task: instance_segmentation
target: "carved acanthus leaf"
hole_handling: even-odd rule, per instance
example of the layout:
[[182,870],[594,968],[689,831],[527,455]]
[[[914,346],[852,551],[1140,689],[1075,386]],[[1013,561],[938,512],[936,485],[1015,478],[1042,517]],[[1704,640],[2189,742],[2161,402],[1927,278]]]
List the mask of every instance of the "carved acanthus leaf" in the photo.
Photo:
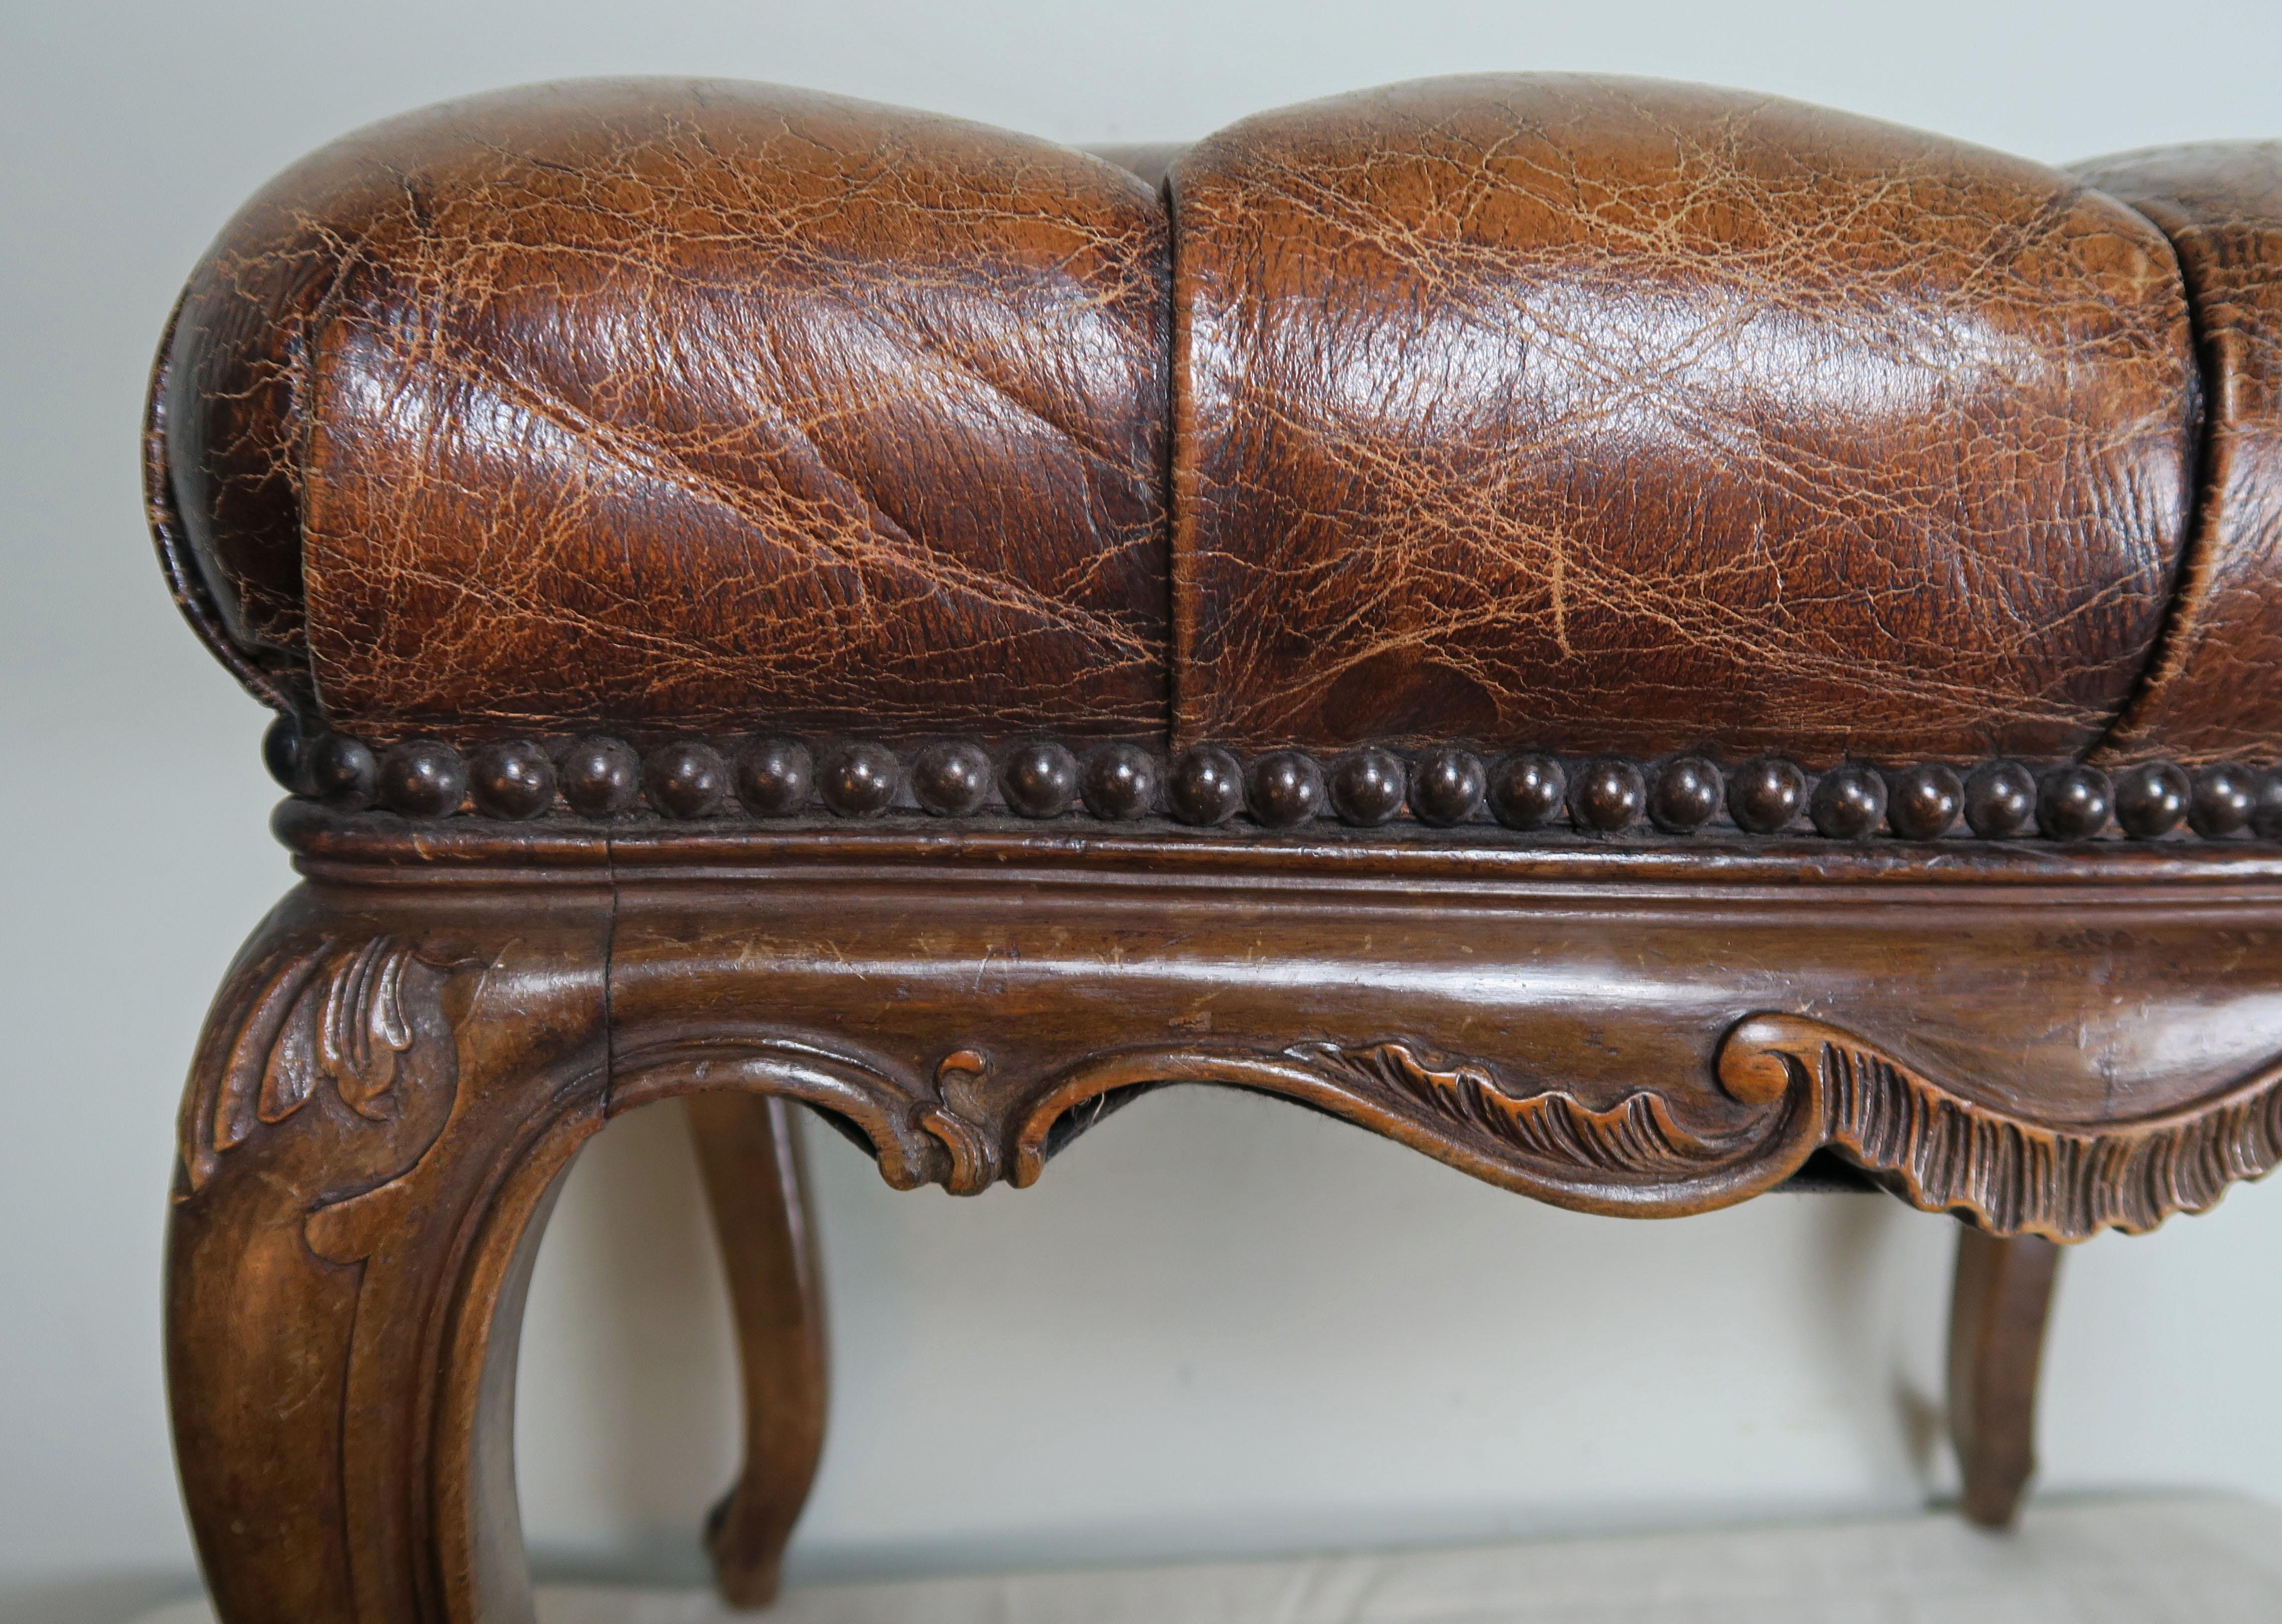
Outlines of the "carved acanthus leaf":
[[1415,1101],[1443,1117],[1471,1126],[1525,1154],[1551,1163],[1623,1174],[1689,1173],[1729,1158],[1746,1134],[1699,1134],[1679,1125],[1662,1096],[1644,1089],[1628,1093],[1607,1109],[1596,1110],[1559,1088],[1519,1094],[1507,1091],[1486,1065],[1464,1062],[1435,1063],[1401,1042],[1382,1041],[1354,1047],[1319,1042],[1292,1046],[1285,1054],[1328,1075]]
[[329,937],[283,955],[259,977],[244,1017],[236,1031],[213,1098],[186,1115],[182,1158],[193,1192],[211,1177],[217,1156],[243,1143],[261,1125],[283,1123],[303,1109],[322,1087],[330,1087],[345,1107],[366,1121],[386,1122],[397,1116],[400,1059],[415,1043],[417,1026],[407,1009],[407,968],[416,960],[413,947],[393,936],[381,935],[353,943]]
[[1827,1139],[1867,1169],[1888,1177],[1918,1206],[1970,1213],[1983,1226],[2000,1233],[2036,1233],[2061,1242],[2085,1239],[2107,1227],[2142,1233],[2174,1213],[2206,1210],[2233,1181],[2262,1176],[2282,1162],[2282,1066],[2270,1068],[2203,1102],[2169,1112],[2087,1128],[2043,1126],[1969,1100],[1842,1028],[1802,1017],[1762,1014],[1738,1024],[1724,1042],[1719,1062],[1723,1079],[1777,1061],[1813,1092]]

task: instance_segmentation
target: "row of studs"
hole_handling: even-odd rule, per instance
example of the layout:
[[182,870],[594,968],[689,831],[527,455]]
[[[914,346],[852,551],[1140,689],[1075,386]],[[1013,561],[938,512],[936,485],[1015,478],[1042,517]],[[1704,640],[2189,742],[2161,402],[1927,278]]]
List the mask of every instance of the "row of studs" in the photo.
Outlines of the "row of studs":
[[1931,763],[1887,772],[1850,762],[1812,777],[1781,757],[1761,757],[1726,773],[1701,756],[1678,756],[1648,767],[1611,756],[1571,764],[1535,752],[1485,761],[1463,748],[1436,748],[1409,762],[1382,747],[1357,748],[1325,767],[1300,750],[1274,750],[1245,763],[1219,746],[1196,746],[1161,769],[1158,758],[1134,744],[1099,744],[1081,757],[1058,742],[1028,740],[1005,750],[996,765],[980,745],[954,739],[925,746],[906,767],[879,743],[843,742],[817,758],[796,739],[757,738],[729,754],[703,740],[677,740],[641,754],[617,739],[587,735],[549,750],[528,739],[486,743],[466,756],[438,740],[409,740],[381,753],[341,734],[303,735],[291,718],[281,717],[264,741],[265,760],[284,787],[345,811],[383,807],[412,817],[447,816],[468,805],[494,818],[533,818],[562,803],[586,817],[619,816],[643,802],[669,818],[702,820],[741,808],[762,818],[792,815],[818,803],[847,818],[883,813],[904,787],[920,809],[948,817],[983,812],[995,788],[1009,810],[1041,819],[1082,808],[1100,820],[1129,820],[1160,810],[1191,825],[1219,825],[1243,813],[1267,828],[1292,828],[1328,814],[1354,825],[1382,825],[1403,813],[1436,827],[1465,823],[1485,811],[1509,828],[1542,830],[1566,819],[1579,830],[1614,833],[1646,822],[1670,834],[1700,830],[1723,808],[1743,831],[1773,834],[1805,818],[1823,836],[1859,839],[1884,828],[1907,840],[1937,839],[1962,824],[1981,838],[2092,839],[2114,824],[2136,839],[2157,839],[2186,825],[2200,836],[2282,838],[2282,772],[2219,764],[2193,776],[2168,762],[2136,766],[2115,777],[2081,765],[2034,773],[2016,762],[1989,762],[1967,775]]

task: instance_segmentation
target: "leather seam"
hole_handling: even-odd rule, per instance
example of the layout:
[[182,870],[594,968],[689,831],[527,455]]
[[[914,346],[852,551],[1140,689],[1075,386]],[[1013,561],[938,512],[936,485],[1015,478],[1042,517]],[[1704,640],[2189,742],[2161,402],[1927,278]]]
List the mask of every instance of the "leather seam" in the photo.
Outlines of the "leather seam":
[[2117,711],[2077,759],[2094,763],[2110,759],[2141,724],[2140,711],[2163,692],[2176,645],[2188,636],[2187,623],[2193,607],[2185,600],[2200,565],[2216,546],[2220,493],[2212,483],[2213,443],[2216,429],[2214,403],[2223,396],[2220,360],[2211,349],[2205,323],[2202,290],[2175,235],[2145,211],[2094,187],[2095,193],[2146,222],[2164,242],[2173,256],[2185,304],[2193,368],[2193,429],[2187,477],[2190,507],[2162,620],[2131,687]]

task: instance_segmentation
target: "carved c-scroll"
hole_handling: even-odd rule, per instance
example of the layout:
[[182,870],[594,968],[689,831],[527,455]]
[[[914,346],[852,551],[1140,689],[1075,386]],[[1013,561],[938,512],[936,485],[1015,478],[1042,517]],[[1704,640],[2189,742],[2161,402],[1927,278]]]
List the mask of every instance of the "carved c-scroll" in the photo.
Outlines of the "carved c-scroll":
[[1444,1060],[1409,1042],[1386,1040],[1357,1045],[1306,1041],[1276,1052],[1207,1047],[1127,1051],[1090,1058],[1060,1074],[1031,1102],[1014,1132],[1011,1182],[1027,1187],[1042,1172],[1053,1125],[1075,1107],[1120,1088],[1145,1083],[1200,1082],[1253,1088],[1302,1101],[1406,1144],[1480,1178],[1556,1203],[1592,1210],[1648,1216],[1699,1210],[1743,1199],[1787,1178],[1814,1148],[1812,1099],[1784,1073],[1750,1072],[1727,1081],[1728,1096],[1747,1111],[1716,1125],[1685,1125],[1663,1094],[1642,1088],[1597,1110],[1561,1088],[1512,1089],[1484,1062]]
[[2216,1203],[2230,1182],[2262,1176],[2282,1161],[2282,1066],[2270,1067],[2208,1101],[2177,1110],[2083,1129],[2042,1126],[1963,1098],[1843,1029],[1805,1017],[1769,1013],[1753,1017],[1734,1027],[1720,1048],[1717,1068],[1724,1086],[1765,1088],[1778,1082],[1812,1095],[1825,1138],[1858,1164],[1895,1183],[1919,1207],[1970,1212],[1984,1227],[2001,1234],[2035,1233],[2060,1242],[2083,1240],[2107,1227],[2143,1233],[2175,1213],[2202,1211]]
[[617,1049],[612,1108],[613,1114],[656,1100],[711,1088],[737,1088],[802,1101],[852,1125],[873,1146],[884,1179],[899,1190],[938,1182],[955,1194],[976,1194],[996,1180],[1002,1166],[995,1136],[943,1096],[944,1084],[988,1071],[989,1061],[972,1048],[954,1051],[937,1066],[934,1086],[896,1063],[839,1044],[772,1032],[711,1029],[699,1033],[662,1034],[622,1043]]

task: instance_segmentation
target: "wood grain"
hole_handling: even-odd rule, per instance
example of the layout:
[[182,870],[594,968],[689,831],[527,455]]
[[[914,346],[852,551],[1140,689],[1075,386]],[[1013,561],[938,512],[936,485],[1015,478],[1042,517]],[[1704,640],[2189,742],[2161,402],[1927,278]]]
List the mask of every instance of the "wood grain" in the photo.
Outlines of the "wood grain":
[[[1500,1186],[1589,1212],[1677,1217],[1749,1199],[1828,1148],[1921,1207],[1960,1210],[1996,1236],[2071,1240],[2200,1208],[2276,1161],[2282,871],[2261,847],[2135,849],[2071,858],[1971,847],[1911,858],[1820,842],[1665,852],[1642,845],[1347,838],[933,830],[907,822],[678,833],[537,823],[482,832],[298,810],[281,819],[306,878],[242,952],[218,999],[188,1084],[169,1264],[169,1366],[186,1496],[216,1600],[228,1623],[462,1624],[529,1617],[508,1440],[520,1295],[550,1196],[578,1144],[609,1118],[671,1097],[694,1100],[745,1355],[747,1467],[713,1534],[725,1594],[762,1599],[821,1445],[821,1311],[781,1113],[797,1100],[870,1146],[895,1187],[1026,1185],[1124,1101],[1177,1082],[1245,1087],[1330,1112]],[[2026,1471],[2022,1292],[1989,1288],[1968,1250],[1959,1322],[1960,1446],[1981,1510],[2009,1503]]]
[[828,1379],[823,1302],[814,1229],[809,1218],[800,1146],[787,1100],[732,1092],[695,1095],[687,1102],[690,1124],[726,1270],[741,1358],[745,1456],[739,1481],[712,1513],[707,1534],[720,1595],[733,1606],[765,1606],[776,1595],[783,1551],[813,1479],[824,1442]]
[[2062,1249],[2038,1235],[1998,1236],[1968,1225],[1960,1228],[1949,1338],[1948,1371],[1949,1420],[1963,1481],[1962,1507],[1969,1520],[2000,1529],[2013,1524],[2035,1465],[2034,1436],[2037,1389],[2046,1319]]

